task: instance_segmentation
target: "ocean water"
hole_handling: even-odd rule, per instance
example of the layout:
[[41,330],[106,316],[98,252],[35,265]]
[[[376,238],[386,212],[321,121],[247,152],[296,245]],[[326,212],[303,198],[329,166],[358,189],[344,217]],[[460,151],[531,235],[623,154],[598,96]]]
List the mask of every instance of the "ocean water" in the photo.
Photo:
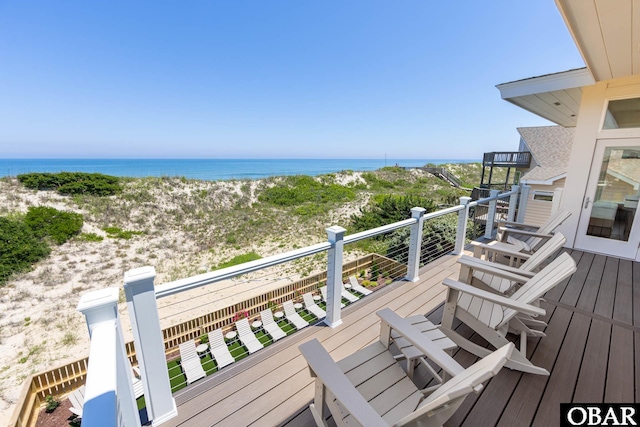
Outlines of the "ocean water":
[[362,171],[371,171],[387,166],[423,166],[427,163],[439,164],[448,163],[466,163],[480,160],[437,159],[237,159],[0,159],[0,177],[11,176],[31,172],[58,172],[62,171],[95,172],[116,176],[131,177],[164,176],[208,180],[253,179],[275,176],[304,174],[313,176],[345,170]]

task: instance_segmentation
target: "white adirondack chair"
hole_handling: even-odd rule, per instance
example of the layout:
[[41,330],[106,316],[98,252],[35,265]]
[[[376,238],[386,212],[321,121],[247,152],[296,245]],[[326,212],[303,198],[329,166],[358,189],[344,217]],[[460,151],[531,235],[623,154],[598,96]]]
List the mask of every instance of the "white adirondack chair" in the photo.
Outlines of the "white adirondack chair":
[[442,283],[449,287],[440,329],[455,343],[460,347],[480,357],[486,356],[491,350],[471,342],[453,330],[454,317],[463,322],[495,348],[499,348],[509,342],[505,337],[508,331],[520,335],[519,351],[514,351],[510,361],[506,366],[512,369],[543,375],[550,375],[546,369],[533,365],[526,357],[526,341],[528,336],[541,337],[546,336],[542,331],[533,327],[540,328],[545,327],[546,323],[530,318],[545,314],[545,310],[535,305],[541,296],[574,273],[576,269],[575,262],[568,254],[564,253],[527,281],[509,297],[486,291],[448,278]]
[[263,344],[259,341],[255,335],[251,330],[250,326],[247,319],[244,318],[235,322],[236,329],[238,333],[239,339],[243,345],[247,348],[249,354],[253,353],[263,348]]
[[[416,330],[407,321],[388,309],[377,312],[382,319],[380,340],[336,363],[316,339],[303,344],[299,347],[309,366],[312,376],[316,377],[315,398],[310,408],[317,426],[326,426],[327,408],[338,426],[359,425],[368,427],[417,425],[424,426],[440,426],[452,416],[470,392],[479,392],[483,387],[482,383],[497,374],[513,351],[513,344],[508,344],[466,369],[461,366],[440,348]],[[400,334],[432,361],[453,377],[428,396],[413,383],[397,363],[388,348],[391,330]]]
[[511,266],[489,261],[497,257],[491,255],[498,253],[505,254],[505,252],[490,245],[484,245],[473,254],[485,255],[487,259],[482,259],[478,257],[471,257],[464,255],[457,260],[461,265],[459,281],[490,291],[494,290],[501,293],[509,293],[515,290],[518,285],[533,277],[543,263],[561,249],[566,241],[565,236],[561,233],[557,233],[533,254],[529,255],[520,254],[519,256],[524,262],[516,268]]
[[[406,360],[407,364],[407,375],[412,378],[417,363],[422,363],[436,381],[442,383],[443,379],[433,368],[427,361],[422,352],[414,346],[397,331],[392,330],[391,337],[397,348],[400,350],[400,354],[395,356],[396,360]],[[443,350],[447,351],[455,349],[457,346],[435,325],[423,315],[415,315],[406,318],[407,322],[427,338]]]
[[179,344],[180,359],[181,357],[180,365],[184,374],[185,373],[187,385],[207,376],[203,368],[199,357],[196,351],[195,341],[191,340]]
[[208,333],[209,343],[210,347],[210,351],[213,357],[216,362],[218,370],[233,363],[235,360],[229,351],[223,336],[222,329],[217,329]]
[[290,300],[283,303],[283,309],[285,314],[285,318],[299,330],[309,325],[309,323],[300,316],[296,311],[291,300]]
[[315,302],[313,298],[312,293],[304,293],[303,296],[303,300],[305,307],[305,309],[315,316],[318,320],[326,317],[326,312],[318,306]]
[[286,337],[286,333],[280,328],[274,320],[272,312],[269,308],[260,312],[262,323],[263,329],[270,335],[274,342],[282,338]]
[[354,276],[350,276],[349,279],[351,286],[352,289],[356,291],[365,296],[369,295],[373,292],[372,291],[367,289],[359,284],[358,279]]
[[572,214],[567,211],[560,211],[553,215],[543,224],[539,226],[529,224],[503,221],[498,223],[498,235],[496,244],[500,245],[509,244],[516,251],[521,251],[529,253],[535,252],[547,239],[551,238],[556,229]]

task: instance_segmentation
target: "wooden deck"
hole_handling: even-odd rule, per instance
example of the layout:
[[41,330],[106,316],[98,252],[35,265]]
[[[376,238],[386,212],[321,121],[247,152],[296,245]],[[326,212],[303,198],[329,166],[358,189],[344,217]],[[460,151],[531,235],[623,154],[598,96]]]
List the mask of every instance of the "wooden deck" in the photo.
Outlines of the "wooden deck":
[[[546,426],[559,424],[559,402],[640,402],[640,351],[634,351],[640,344],[640,263],[575,251],[569,251],[578,264],[578,272],[546,295],[547,337],[537,340],[529,340],[528,351],[531,360],[552,372],[549,378],[505,370],[488,382],[481,394],[469,396],[447,425],[492,426],[535,425]],[[286,425],[290,427],[314,425],[308,406],[313,396],[313,383],[305,363],[297,348],[299,344],[316,337],[335,359],[339,360],[376,340],[379,332],[377,310],[388,306],[402,316],[430,313],[428,317],[438,324],[446,289],[440,284],[445,277],[457,277],[456,257],[447,256],[421,270],[420,281],[416,283],[397,282],[343,310],[343,324],[334,329],[313,325],[177,393],[178,416],[164,424],[169,426],[256,425]],[[454,356],[463,366],[468,366],[477,359],[460,349]],[[472,335],[464,325],[460,325],[458,331]],[[417,378],[426,384],[426,377],[417,371]]]

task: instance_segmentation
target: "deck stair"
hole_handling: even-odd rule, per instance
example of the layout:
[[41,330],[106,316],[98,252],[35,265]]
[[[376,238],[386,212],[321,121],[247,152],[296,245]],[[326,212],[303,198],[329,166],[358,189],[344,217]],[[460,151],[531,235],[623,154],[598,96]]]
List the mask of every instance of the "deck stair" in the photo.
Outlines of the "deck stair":
[[448,183],[452,186],[457,188],[461,186],[461,182],[459,178],[445,168],[439,167],[423,167],[421,168],[417,168],[425,171],[432,174],[438,178]]

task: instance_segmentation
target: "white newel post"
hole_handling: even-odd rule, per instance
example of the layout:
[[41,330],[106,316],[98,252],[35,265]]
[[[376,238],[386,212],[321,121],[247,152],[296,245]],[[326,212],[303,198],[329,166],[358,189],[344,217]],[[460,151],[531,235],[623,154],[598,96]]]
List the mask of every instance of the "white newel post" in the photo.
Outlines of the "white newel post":
[[486,224],[485,233],[484,237],[487,239],[492,239],[493,237],[494,223],[496,214],[497,198],[499,194],[499,190],[490,190],[490,197],[494,199],[490,201],[488,209]]
[[509,201],[507,221],[512,222],[515,220],[515,214],[517,206],[518,198],[518,192],[520,187],[517,185],[512,185],[512,190],[513,194],[511,194]]
[[466,238],[467,225],[467,221],[469,216],[469,204],[473,198],[466,196],[463,197],[460,197],[460,204],[464,206],[464,208],[458,212],[458,224],[457,228],[456,239],[453,255],[458,255],[462,253],[464,246]]
[[172,395],[165,356],[165,352],[154,287],[155,269],[151,267],[143,267],[125,272],[124,286],[131,325],[133,331],[136,353],[140,367],[147,410],[149,418],[154,427],[178,415],[175,401]]
[[422,235],[424,220],[424,215],[427,209],[420,207],[415,207],[411,209],[412,218],[417,219],[416,223],[411,226],[410,239],[407,269],[407,274],[404,280],[415,282],[419,279],[419,268],[421,252]]
[[[115,424],[118,417],[122,417],[122,426],[141,427],[139,415],[133,389],[131,367],[127,355],[117,309],[119,288],[107,288],[85,294],[81,298],[77,309],[84,314],[91,339],[90,352],[85,395],[83,421],[90,424],[105,423],[105,425]],[[111,409],[107,407],[113,405]]]
[[521,223],[525,223],[525,218],[530,189],[530,186],[526,185],[521,186],[519,202],[518,207],[518,213],[516,221]]
[[339,226],[333,226],[326,229],[331,247],[328,251],[327,286],[327,295],[326,316],[325,323],[332,328],[339,326],[342,322],[341,317],[341,297],[342,275],[343,258],[344,236],[346,229]]

